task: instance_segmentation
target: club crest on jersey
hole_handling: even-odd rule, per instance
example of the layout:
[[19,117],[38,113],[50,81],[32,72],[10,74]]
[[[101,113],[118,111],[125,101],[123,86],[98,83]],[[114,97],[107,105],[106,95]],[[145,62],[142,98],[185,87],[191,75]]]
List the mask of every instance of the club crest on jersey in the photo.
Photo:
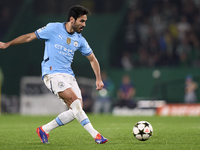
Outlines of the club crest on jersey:
[[71,43],[71,39],[69,38],[67,38],[67,44],[69,45]]
[[76,47],[78,47],[78,42],[76,40],[74,43],[75,48]]
[[60,88],[64,87],[64,83],[62,82],[58,82],[58,87]]

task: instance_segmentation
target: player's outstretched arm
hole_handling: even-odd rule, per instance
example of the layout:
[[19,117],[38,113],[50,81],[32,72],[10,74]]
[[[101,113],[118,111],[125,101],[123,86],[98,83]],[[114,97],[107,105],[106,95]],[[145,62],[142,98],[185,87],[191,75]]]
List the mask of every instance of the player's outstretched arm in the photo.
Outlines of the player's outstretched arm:
[[4,43],[5,42],[0,42],[0,49],[5,49],[9,47],[9,46],[13,46],[14,45],[26,43],[31,41],[37,38],[34,32],[30,33],[23,35],[20,36],[11,41]]
[[100,68],[98,61],[95,56],[93,52],[91,55],[87,56],[87,57],[89,60],[91,65],[96,77],[96,88],[97,90],[101,90],[104,86],[103,82],[101,77]]

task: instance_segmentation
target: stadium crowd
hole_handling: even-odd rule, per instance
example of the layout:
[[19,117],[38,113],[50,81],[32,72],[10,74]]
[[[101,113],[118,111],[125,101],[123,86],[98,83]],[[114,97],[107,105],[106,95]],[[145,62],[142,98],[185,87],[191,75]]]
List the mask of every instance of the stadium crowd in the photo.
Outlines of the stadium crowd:
[[121,67],[128,70],[134,67],[156,67],[163,66],[196,67],[200,67],[200,42],[199,44],[200,36],[200,1],[196,0],[147,0],[129,0],[127,15],[125,22],[124,37],[124,48],[121,55]]
[[[121,58],[120,65],[117,61],[117,66],[120,66],[127,70],[131,69],[134,67],[152,67],[167,66],[200,67],[200,27],[199,29],[200,21],[200,0],[149,0],[128,0],[125,22],[123,32],[124,38],[122,46],[117,47],[123,47],[118,54]],[[11,0],[6,1],[0,1],[1,14],[0,15],[0,39],[3,39],[15,16],[22,5],[22,0],[10,5]],[[88,6],[93,13],[112,12],[116,12],[120,10],[122,5],[126,2],[122,0],[115,0],[115,5],[112,5],[112,0],[108,1],[97,0],[93,1],[77,0],[72,3],[82,3]],[[53,0],[47,5],[46,0],[42,1],[36,0],[33,6],[35,10],[35,14],[41,14],[45,13],[49,14],[62,14],[66,11],[65,7],[68,1],[60,0],[59,3],[55,0]],[[43,9],[44,4],[48,9]],[[59,4],[63,4],[62,5],[54,7]]]

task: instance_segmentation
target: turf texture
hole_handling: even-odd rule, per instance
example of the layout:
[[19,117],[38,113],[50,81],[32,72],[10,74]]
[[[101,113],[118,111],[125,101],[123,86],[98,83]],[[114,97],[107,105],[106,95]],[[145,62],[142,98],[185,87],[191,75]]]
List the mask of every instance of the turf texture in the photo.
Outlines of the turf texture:
[[[109,115],[98,115],[88,114],[89,118],[95,129],[99,131],[104,137],[108,138],[108,142],[104,144],[96,144],[94,140],[80,124],[75,120],[68,124],[64,126],[58,128],[50,132],[49,144],[45,144],[41,143],[39,138],[35,132],[37,127],[47,123],[55,118],[57,116],[27,116],[3,114],[0,117],[0,150],[69,150],[200,150],[200,117],[161,117],[157,116],[149,117],[120,117]],[[149,140],[145,141],[140,141],[135,138],[132,133],[132,129],[135,123],[143,120],[147,121],[151,123],[153,127],[153,136]]]

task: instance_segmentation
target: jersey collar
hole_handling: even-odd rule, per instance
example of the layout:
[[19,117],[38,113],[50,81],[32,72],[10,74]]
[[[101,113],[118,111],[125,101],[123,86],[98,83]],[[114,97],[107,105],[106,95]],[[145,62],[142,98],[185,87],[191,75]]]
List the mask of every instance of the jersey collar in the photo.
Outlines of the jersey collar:
[[68,34],[72,35],[76,32],[70,33],[68,32],[65,26],[65,24],[68,22],[64,22],[63,25],[63,26],[65,30]]

